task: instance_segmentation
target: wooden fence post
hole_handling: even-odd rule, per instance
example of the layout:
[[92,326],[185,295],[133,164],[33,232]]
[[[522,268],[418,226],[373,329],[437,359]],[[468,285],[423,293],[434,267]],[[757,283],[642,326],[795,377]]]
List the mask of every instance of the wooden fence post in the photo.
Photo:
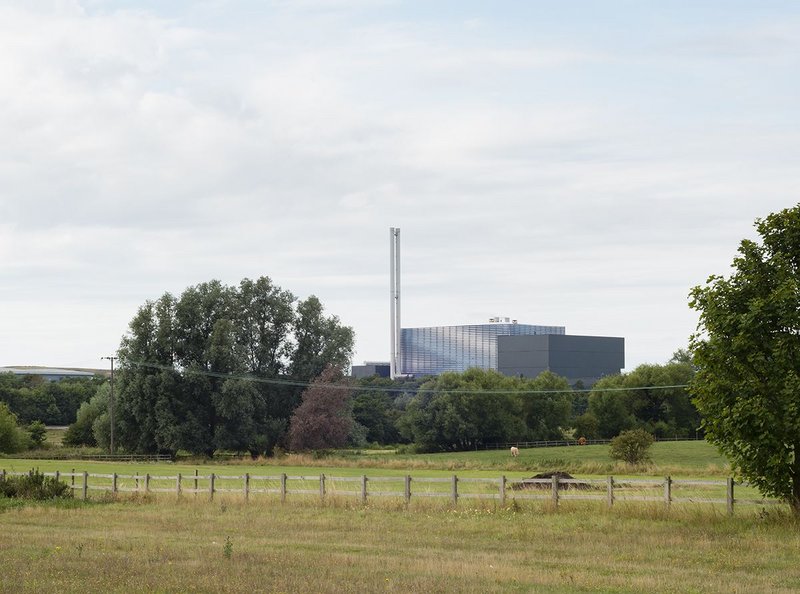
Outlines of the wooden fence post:
[[726,481],[726,493],[727,511],[728,515],[732,516],[734,512],[734,479],[730,477]]
[[2,470],[0,473],[0,479],[2,479],[4,481],[6,478],[6,471],[7,470],[3,469]]
[[552,502],[555,508],[558,508],[559,502],[559,480],[558,476],[554,474],[551,479]]
[[139,491],[140,483],[139,481],[138,470],[135,474],[135,479],[134,477],[135,483],[135,490],[138,494]]
[[361,475],[361,503],[366,505],[367,499],[367,479],[366,475]]
[[664,482],[664,502],[666,507],[669,508],[671,504],[672,497],[671,493],[672,485],[672,480],[670,476],[666,476]]
[[287,475],[284,473],[282,473],[281,476],[280,484],[281,502],[284,503],[286,499],[287,491]]
[[506,479],[505,475],[501,475],[499,483],[499,489],[500,505],[504,507],[506,500]]
[[116,494],[117,492],[117,473],[113,473],[112,476],[112,494]]
[[84,501],[87,500],[88,496],[88,472],[84,470],[83,474],[82,493],[82,498]]
[[75,481],[75,470],[76,469],[72,468],[71,473],[71,487],[74,491]]
[[458,495],[458,477],[454,474],[452,477],[452,490],[451,494],[452,500],[453,505],[457,505]]
[[211,472],[209,479],[209,501],[213,501],[214,494],[215,480],[215,474]]
[[177,473],[176,482],[176,496],[180,496],[181,494],[181,480],[182,478],[181,473]]
[[56,469],[54,477],[57,483],[60,479],[60,472],[57,470]]
[[613,476],[607,476],[607,495],[606,497],[607,505],[610,509],[614,504],[614,481]]
[[405,503],[408,504],[410,503],[411,495],[411,476],[406,474],[404,484],[404,489]]
[[145,491],[146,494],[149,493],[150,487],[150,475],[151,474],[147,473],[145,475],[145,479],[144,483]]
[[250,481],[250,477],[249,473],[245,473],[244,478],[244,492],[245,502],[249,502]]
[[194,469],[194,482],[193,486],[194,494],[195,498],[197,495],[199,482],[198,481],[198,469]]
[[320,496],[321,500],[324,500],[325,494],[325,476],[323,472],[322,474],[321,472],[319,481],[319,486]]

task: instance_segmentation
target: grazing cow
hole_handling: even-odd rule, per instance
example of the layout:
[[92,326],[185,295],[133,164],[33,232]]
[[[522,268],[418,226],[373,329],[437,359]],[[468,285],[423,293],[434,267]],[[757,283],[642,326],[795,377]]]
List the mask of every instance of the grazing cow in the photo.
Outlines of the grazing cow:
[[513,446],[510,448],[510,452],[513,458],[515,458],[519,456],[519,450],[517,447]]

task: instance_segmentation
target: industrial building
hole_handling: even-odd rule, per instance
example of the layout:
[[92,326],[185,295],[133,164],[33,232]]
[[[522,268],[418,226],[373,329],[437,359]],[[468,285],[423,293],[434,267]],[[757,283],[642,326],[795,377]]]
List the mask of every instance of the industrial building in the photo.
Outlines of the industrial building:
[[0,373],[11,373],[17,376],[30,376],[39,377],[46,381],[55,382],[70,378],[90,378],[95,375],[95,371],[69,369],[34,367],[0,367]]
[[573,384],[579,381],[588,387],[604,376],[618,374],[625,365],[624,358],[624,337],[609,337],[547,334],[538,336],[498,336],[497,370],[504,375],[528,377],[535,377],[544,371],[549,371],[566,378]]
[[427,375],[437,375],[446,371],[462,372],[473,367],[498,370],[498,337],[503,336],[565,334],[565,327],[522,324],[502,318],[493,318],[489,324],[482,324],[413,328],[402,328],[400,332],[399,374],[416,376]]
[[492,317],[487,324],[402,328],[400,318],[400,229],[390,228],[390,362],[380,364],[369,363],[353,367],[353,376],[361,377],[388,373],[389,377],[437,375],[447,371],[462,372],[470,368],[491,369],[510,376],[534,377],[545,371],[550,371],[568,379],[573,384],[580,382],[589,387],[603,376],[619,374],[624,366],[624,338],[612,337],[567,335],[565,326],[554,326],[521,324],[509,318]]

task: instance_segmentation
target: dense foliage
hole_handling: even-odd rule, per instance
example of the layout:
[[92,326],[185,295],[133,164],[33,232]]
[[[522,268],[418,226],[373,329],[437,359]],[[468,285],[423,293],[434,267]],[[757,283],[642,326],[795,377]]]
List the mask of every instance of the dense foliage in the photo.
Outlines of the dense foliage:
[[78,410],[76,421],[69,426],[62,439],[63,446],[100,446],[104,447],[108,445],[110,430],[110,423],[108,407],[110,398],[110,383],[104,383],[88,402],[84,402]]
[[[461,373],[444,373],[423,383],[398,421],[399,431],[422,451],[473,449],[485,444],[530,439],[546,439],[550,437],[560,437],[568,422],[570,410],[569,385],[566,381],[551,374],[534,380],[502,375],[497,372],[474,368]],[[556,390],[549,393],[535,393],[545,388]]]
[[167,293],[155,301],[149,301],[139,308],[121,345],[115,425],[117,444],[132,452],[173,453],[179,450],[209,454],[219,449],[260,453],[269,452],[284,435],[291,415],[299,403],[303,384],[318,376],[328,365],[347,367],[351,359],[354,339],[352,329],[342,325],[336,316],[325,316],[320,301],[313,295],[302,302],[264,277],[255,280],[245,279],[235,288],[213,281],[187,288],[178,299]]
[[700,313],[698,329],[689,345],[699,370],[691,384],[696,404],[704,416],[703,424],[707,438],[726,454],[739,475],[759,487],[765,495],[779,497],[788,501],[796,514],[800,515],[800,204],[756,221],[756,227],[762,242],[742,240],[729,277],[711,276],[705,285],[692,289],[690,306]]
[[9,373],[0,373],[0,402],[6,403],[11,411],[18,417],[20,423],[28,424],[38,420],[47,425],[67,425],[75,421],[77,411],[82,403],[88,401],[102,383],[106,382],[106,378],[68,378],[55,382],[48,381],[37,375],[22,376]]
[[691,363],[674,359],[665,365],[647,364],[641,365],[629,373],[601,378],[593,387],[590,393],[587,412],[576,419],[577,432],[587,438],[611,438],[626,430],[640,428],[659,437],[686,437],[695,436],[700,425],[700,414],[691,401],[691,397],[686,388],[673,386],[686,386],[696,371]]

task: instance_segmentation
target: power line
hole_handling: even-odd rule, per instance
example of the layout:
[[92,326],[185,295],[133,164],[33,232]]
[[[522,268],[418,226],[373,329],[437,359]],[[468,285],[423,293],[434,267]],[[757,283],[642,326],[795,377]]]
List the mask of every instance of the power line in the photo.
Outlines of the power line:
[[[560,394],[571,393],[626,392],[642,390],[653,390],[682,389],[687,388],[689,384],[680,384],[661,386],[649,386],[606,388],[593,389],[589,388],[576,389],[530,390],[521,389],[515,390],[480,390],[462,389],[448,390],[411,388],[380,386],[362,386],[342,384],[324,384],[328,388],[364,392],[405,393],[412,391],[418,393],[460,394],[467,393],[496,395],[513,394]],[[224,379],[231,379],[287,387],[298,387],[307,388],[313,385],[320,385],[312,382],[295,380],[287,380],[276,378],[264,378],[246,374],[225,373],[187,368],[177,369],[174,366],[130,360],[124,361],[135,366],[174,372],[180,374],[193,374]]]

